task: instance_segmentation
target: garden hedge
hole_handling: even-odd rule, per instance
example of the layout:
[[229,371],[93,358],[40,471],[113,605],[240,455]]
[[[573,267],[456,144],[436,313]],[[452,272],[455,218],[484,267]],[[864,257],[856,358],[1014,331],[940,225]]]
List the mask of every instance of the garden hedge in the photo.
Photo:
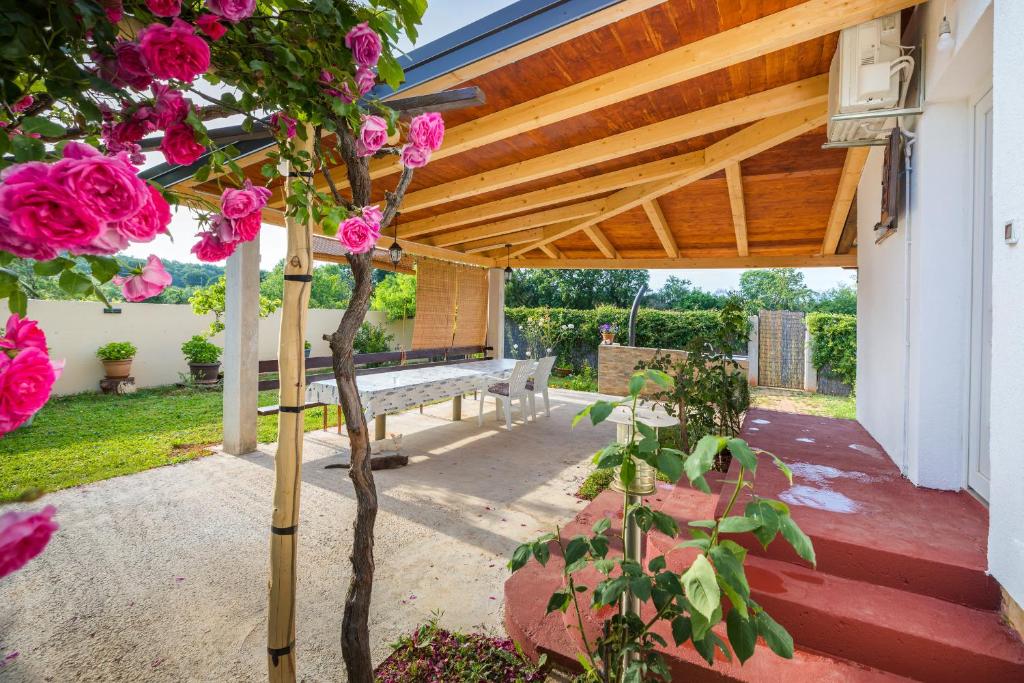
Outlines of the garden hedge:
[[[555,308],[510,307],[505,310],[506,351],[510,356],[523,357],[528,349],[535,355],[538,351],[536,341],[529,338],[524,329],[528,320],[547,314],[557,326],[573,324],[573,329],[562,331],[554,348],[562,364],[571,364],[575,369],[586,365],[596,367],[597,350],[601,339],[598,326],[604,323],[618,324],[620,330],[615,341],[625,344],[628,340],[628,310],[608,307],[586,310]],[[716,331],[721,321],[718,310],[680,311],[669,311],[650,309],[642,309],[638,311],[636,346],[669,349],[681,349],[696,336],[707,335]]]
[[855,386],[856,376],[857,331],[856,316],[844,314],[813,313],[806,315],[806,323],[812,339],[812,361],[816,370],[829,372],[851,387]]

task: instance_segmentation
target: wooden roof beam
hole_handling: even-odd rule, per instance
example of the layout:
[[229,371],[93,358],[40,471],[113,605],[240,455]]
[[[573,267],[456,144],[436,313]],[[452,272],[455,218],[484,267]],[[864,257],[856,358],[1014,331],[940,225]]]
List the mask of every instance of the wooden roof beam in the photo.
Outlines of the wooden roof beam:
[[611,259],[616,259],[620,256],[603,231],[596,225],[590,225],[582,229],[585,233],[594,243],[606,258]]
[[768,268],[791,267],[856,267],[856,249],[849,254],[828,256],[813,254],[800,256],[754,255],[745,257],[731,256],[702,257],[693,255],[676,258],[620,258],[616,259],[594,258],[566,258],[552,259],[530,258],[513,258],[509,264],[514,268],[540,268],[563,269],[588,268],[593,269],[680,269],[703,268]]
[[676,259],[679,255],[679,249],[662,210],[660,205],[656,199],[652,199],[641,204],[656,234],[668,256]]
[[519,256],[543,244],[553,242],[573,233],[606,220],[638,206],[645,202],[678,189],[701,178],[722,170],[730,164],[752,156],[816,128],[823,124],[828,116],[825,104],[816,104],[799,110],[764,119],[704,149],[705,162],[701,167],[665,180],[654,181],[621,190],[605,198],[601,212],[544,239],[539,243],[528,245],[513,251],[513,256]]
[[597,214],[601,208],[601,200],[593,200],[507,219],[487,224],[445,233],[423,240],[424,243],[434,246],[448,247],[490,236],[513,233],[529,228],[540,227],[567,220],[583,218]]
[[830,213],[822,245],[821,253],[827,255],[835,254],[864,168],[870,148],[866,147],[852,147],[847,152],[836,193]]
[[744,257],[749,255],[745,206],[740,163],[736,161],[726,166],[725,171],[736,240],[738,256]]
[[[453,155],[611,105],[810,40],[919,4],[924,0],[808,0],[800,4],[607,73],[460,125],[447,132],[444,146],[433,155],[434,160]],[[371,163],[371,178],[398,172],[400,163],[392,157]]]
[[406,195],[402,210],[409,212],[505,188],[657,148],[683,140],[753,122],[767,117],[828,101],[828,74],[823,74],[621,133],[417,191]]
[[565,258],[561,251],[557,249],[554,245],[547,244],[541,246],[539,249],[549,257],[553,259],[560,259]]
[[543,232],[542,228],[534,228],[512,233],[504,234],[466,242],[459,245],[457,249],[465,253],[475,253],[482,252],[506,245],[515,245],[527,242],[535,241],[543,237]]

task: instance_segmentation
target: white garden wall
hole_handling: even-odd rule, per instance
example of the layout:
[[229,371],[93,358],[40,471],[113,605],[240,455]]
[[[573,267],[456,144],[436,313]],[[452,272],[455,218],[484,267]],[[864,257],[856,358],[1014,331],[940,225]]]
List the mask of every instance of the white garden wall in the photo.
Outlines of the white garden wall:
[[[170,384],[179,381],[179,374],[188,370],[179,348],[182,343],[195,334],[206,334],[213,315],[196,316],[189,305],[147,304],[118,304],[121,314],[106,314],[100,302],[31,300],[29,304],[29,317],[38,320],[46,333],[52,357],[66,360],[64,372],[55,386],[55,393],[59,395],[98,390],[98,382],[103,377],[102,366],[94,354],[98,347],[111,341],[131,341],[139,350],[131,370],[138,387]],[[329,350],[321,335],[335,331],[343,310],[314,309],[309,311],[307,338],[313,346],[312,356],[329,355]],[[268,360],[276,357],[280,311],[259,320],[259,359]],[[412,332],[412,320],[387,323],[383,312],[371,311],[366,318],[373,324],[384,324],[395,337],[395,342],[408,349]],[[217,335],[211,341],[222,346],[222,335]]]

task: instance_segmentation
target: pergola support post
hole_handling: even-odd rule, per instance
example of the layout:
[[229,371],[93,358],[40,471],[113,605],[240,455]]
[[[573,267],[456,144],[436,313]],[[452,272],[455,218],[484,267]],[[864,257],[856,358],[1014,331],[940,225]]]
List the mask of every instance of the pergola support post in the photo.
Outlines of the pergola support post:
[[486,345],[492,347],[494,356],[498,358],[505,358],[505,290],[504,271],[500,268],[493,268],[488,270],[488,305]]
[[[295,631],[296,611],[296,568],[304,427],[305,381],[304,344],[312,267],[312,221],[301,222],[287,218],[287,247],[284,269],[284,284],[278,356],[280,383],[279,395],[278,446],[275,458],[275,479],[271,533],[268,627],[268,659],[269,679],[272,683],[296,681]],[[313,158],[313,129],[307,126],[305,139],[297,143],[298,152]],[[286,192],[296,191],[299,181],[286,175]]]
[[226,274],[224,355],[223,446],[224,452],[234,455],[241,455],[255,451],[257,442],[258,374],[258,340],[260,265],[259,238],[241,244],[227,261]]

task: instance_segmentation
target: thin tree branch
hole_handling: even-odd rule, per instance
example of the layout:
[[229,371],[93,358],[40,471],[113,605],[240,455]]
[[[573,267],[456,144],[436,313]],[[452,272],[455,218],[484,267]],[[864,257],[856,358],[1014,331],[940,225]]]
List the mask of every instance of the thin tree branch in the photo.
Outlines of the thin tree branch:
[[414,169],[410,167],[404,167],[401,176],[394,192],[386,192],[387,202],[381,223],[381,228],[384,229],[389,225],[397,213],[412,179]]

